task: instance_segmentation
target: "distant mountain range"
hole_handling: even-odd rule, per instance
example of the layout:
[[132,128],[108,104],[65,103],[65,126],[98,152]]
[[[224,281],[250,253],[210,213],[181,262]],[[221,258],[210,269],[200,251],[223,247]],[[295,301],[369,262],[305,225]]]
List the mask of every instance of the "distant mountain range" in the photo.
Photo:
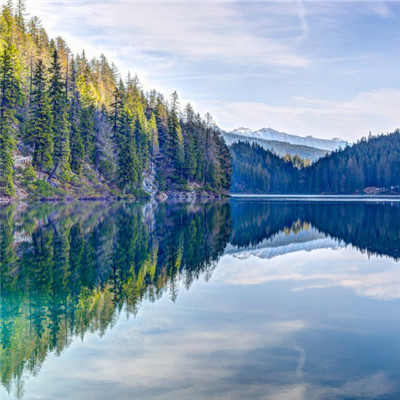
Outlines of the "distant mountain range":
[[303,137],[280,132],[270,128],[264,128],[254,131],[242,127],[229,132],[223,132],[223,135],[228,145],[242,141],[246,141],[252,143],[256,143],[268,150],[274,151],[277,155],[282,156],[288,154],[292,156],[298,155],[302,158],[315,161],[340,147],[345,148],[349,143],[339,138],[329,139],[323,139],[315,138],[311,136]]

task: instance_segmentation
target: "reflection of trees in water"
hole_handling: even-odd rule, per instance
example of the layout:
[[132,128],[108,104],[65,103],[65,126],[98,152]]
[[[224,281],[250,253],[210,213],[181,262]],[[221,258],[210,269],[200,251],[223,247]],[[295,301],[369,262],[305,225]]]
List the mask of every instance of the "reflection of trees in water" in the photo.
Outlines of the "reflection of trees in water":
[[210,277],[218,259],[223,252],[230,238],[232,244],[241,247],[252,246],[281,232],[298,232],[313,226],[323,232],[368,252],[400,258],[400,205],[360,203],[301,203],[234,201],[230,205],[226,203],[199,205],[160,205],[155,208],[124,204],[109,204],[83,203],[67,205],[45,203],[23,209],[16,205],[0,208],[0,256],[1,266],[0,287],[1,291],[0,336],[1,382],[9,391],[14,383],[17,396],[21,398],[23,390],[22,377],[24,370],[36,374],[49,351],[59,354],[70,344],[74,336],[84,337],[86,332],[96,332],[101,335],[116,322],[121,309],[135,315],[143,299],[154,301],[168,291],[172,299],[176,299],[179,280],[188,288],[199,276]]
[[42,204],[22,210],[12,206],[0,208],[1,312],[1,382],[10,391],[14,382],[17,397],[21,397],[23,391],[22,374],[26,369],[35,375],[49,352],[60,354],[70,343],[73,336],[83,337],[86,332],[97,332],[101,335],[115,323],[122,309],[135,314],[144,297],[153,302],[169,290],[173,301],[177,295],[178,281],[183,281],[186,287],[201,276],[209,277],[230,236],[230,204],[217,203],[199,206],[189,205],[160,205],[154,210],[144,209],[135,205],[125,204],[91,204],[65,205]]
[[371,254],[390,256],[396,260],[400,259],[400,203],[394,203],[379,204],[358,202],[310,202],[306,203],[300,202],[277,202],[244,200],[232,201],[232,229],[231,244],[241,247],[255,246],[263,240],[275,236],[279,231],[296,232],[303,223],[308,223],[324,233]]

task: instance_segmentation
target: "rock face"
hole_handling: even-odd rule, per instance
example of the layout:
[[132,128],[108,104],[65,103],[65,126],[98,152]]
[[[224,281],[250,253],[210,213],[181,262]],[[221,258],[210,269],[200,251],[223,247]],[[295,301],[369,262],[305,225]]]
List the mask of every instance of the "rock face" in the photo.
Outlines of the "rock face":
[[150,195],[151,199],[161,202],[169,201],[170,202],[195,202],[205,200],[211,200],[218,199],[229,196],[228,192],[220,194],[215,193],[211,191],[204,191],[201,186],[195,183],[187,185],[184,189],[179,185],[175,184],[167,185],[168,189],[165,191],[160,191],[156,183],[156,170],[155,165],[151,163],[148,171],[145,172],[143,178],[142,189]]
[[228,193],[221,194],[217,194],[213,192],[201,191],[192,190],[188,191],[180,191],[168,190],[166,194],[168,201],[177,202],[197,202],[207,200],[215,200],[224,198],[229,197]]
[[150,162],[149,169],[144,174],[143,178],[142,189],[146,192],[152,197],[150,198],[155,198],[158,192],[158,188],[155,182],[156,169],[154,163]]
[[168,195],[164,192],[158,192],[156,196],[156,199],[161,202],[165,202],[168,198]]

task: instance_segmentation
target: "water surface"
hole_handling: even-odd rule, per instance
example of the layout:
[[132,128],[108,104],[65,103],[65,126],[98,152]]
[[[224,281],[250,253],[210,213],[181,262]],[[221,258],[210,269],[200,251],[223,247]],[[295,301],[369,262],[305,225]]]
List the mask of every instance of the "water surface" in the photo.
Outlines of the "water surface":
[[372,202],[294,202],[241,198],[222,203],[187,205],[139,205],[101,203],[16,205],[0,208],[1,302],[1,399],[130,399],[136,397],[150,399],[399,399],[400,392],[400,204]]

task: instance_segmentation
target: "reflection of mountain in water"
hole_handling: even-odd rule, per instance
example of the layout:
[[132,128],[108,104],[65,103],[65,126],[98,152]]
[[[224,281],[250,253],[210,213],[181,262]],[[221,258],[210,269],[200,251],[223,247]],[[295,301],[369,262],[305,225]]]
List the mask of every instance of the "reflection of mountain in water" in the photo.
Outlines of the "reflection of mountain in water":
[[[368,254],[384,255],[389,256],[397,260],[400,258],[400,203],[389,203],[379,204],[358,202],[350,203],[323,202],[319,203],[293,202],[278,202],[247,199],[241,199],[232,201],[232,233],[230,244],[241,251],[259,251],[261,247],[272,248],[282,248],[278,251],[282,253],[295,251],[296,247],[301,250],[316,248],[333,248],[349,244]],[[312,231],[306,232],[309,227],[313,227]],[[324,244],[323,237],[327,238]]]
[[271,259],[277,256],[302,251],[310,251],[318,249],[337,249],[343,247],[344,243],[331,238],[320,232],[308,224],[304,223],[300,224],[300,230],[288,229],[283,230],[269,238],[263,240],[256,245],[244,248],[229,244],[225,250],[225,254],[230,254],[237,258],[244,259],[253,256],[265,259]]
[[76,336],[83,338],[88,331],[102,334],[115,323],[121,311],[135,315],[144,299],[155,301],[167,292],[175,300],[179,281],[188,289],[192,282],[202,276],[209,278],[219,258],[225,251],[239,257],[255,256],[269,258],[290,252],[320,248],[337,248],[348,243],[366,252],[400,258],[400,204],[330,203],[292,203],[244,200],[230,202],[198,205],[178,205],[140,206],[120,203],[114,204],[83,203],[62,205],[42,204],[22,208],[14,205],[0,208],[0,262],[1,266],[0,287],[1,291],[0,334],[1,382],[8,390],[15,383],[18,397],[22,396],[23,390],[22,376],[26,370],[36,374],[49,352],[60,354]]

